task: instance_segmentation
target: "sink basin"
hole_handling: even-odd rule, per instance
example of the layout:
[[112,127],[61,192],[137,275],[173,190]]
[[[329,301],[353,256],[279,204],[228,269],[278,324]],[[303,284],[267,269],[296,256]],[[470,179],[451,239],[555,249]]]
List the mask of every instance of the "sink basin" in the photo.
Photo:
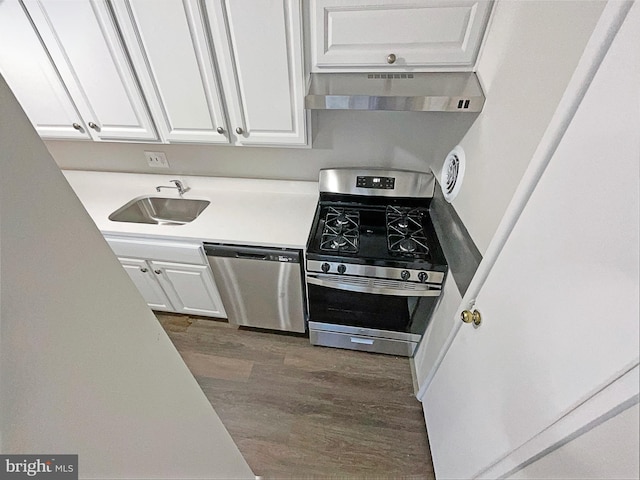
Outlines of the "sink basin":
[[208,200],[202,200],[178,198],[168,198],[148,196],[134,199],[124,205],[109,216],[109,220],[120,222],[126,222],[165,225],[182,225],[195,220],[210,203]]

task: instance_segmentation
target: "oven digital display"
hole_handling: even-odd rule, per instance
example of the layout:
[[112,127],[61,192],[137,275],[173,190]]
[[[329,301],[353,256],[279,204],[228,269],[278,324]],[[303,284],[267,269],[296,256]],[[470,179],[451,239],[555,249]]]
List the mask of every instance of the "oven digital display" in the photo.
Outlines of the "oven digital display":
[[387,177],[365,176],[357,176],[356,186],[361,188],[384,189],[395,189],[395,177]]

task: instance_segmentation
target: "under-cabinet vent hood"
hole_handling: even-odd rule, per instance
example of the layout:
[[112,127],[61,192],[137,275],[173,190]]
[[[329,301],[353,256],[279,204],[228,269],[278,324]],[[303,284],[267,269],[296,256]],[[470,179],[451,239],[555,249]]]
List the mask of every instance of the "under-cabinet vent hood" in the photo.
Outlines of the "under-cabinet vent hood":
[[485,99],[482,89],[475,73],[468,72],[439,73],[340,73],[312,74],[309,92],[306,98],[306,108],[320,110],[336,109],[341,110],[422,111],[445,112],[481,112]]

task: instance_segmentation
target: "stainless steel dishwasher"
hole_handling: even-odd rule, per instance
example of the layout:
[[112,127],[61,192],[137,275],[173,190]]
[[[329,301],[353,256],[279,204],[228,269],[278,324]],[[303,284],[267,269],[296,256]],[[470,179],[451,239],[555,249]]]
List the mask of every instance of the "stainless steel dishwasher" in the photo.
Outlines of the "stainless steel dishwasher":
[[305,303],[301,262],[301,252],[297,250],[212,244],[205,243],[204,248],[221,296],[222,301],[228,317],[229,323],[239,325],[295,332],[306,332]]

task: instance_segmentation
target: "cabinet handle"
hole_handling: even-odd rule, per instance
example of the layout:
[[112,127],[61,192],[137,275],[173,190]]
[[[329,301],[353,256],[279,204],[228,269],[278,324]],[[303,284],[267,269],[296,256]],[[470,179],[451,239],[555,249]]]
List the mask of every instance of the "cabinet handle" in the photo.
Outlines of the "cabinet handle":
[[91,128],[95,130],[98,130],[98,126],[94,122],[90,122],[89,121],[88,126]]
[[217,133],[222,134],[224,134],[224,129],[223,127],[219,127],[216,129]]
[[154,273],[160,275],[162,273],[161,270],[154,270]]
[[82,129],[81,125],[78,123],[74,123],[73,122],[72,127],[75,129],[79,131],[83,130]]
[[143,273],[147,273],[148,271],[148,269],[146,268],[142,268],[139,270]]
[[245,132],[244,131],[241,127],[237,127],[236,129],[236,133],[239,135],[241,135]]
[[396,62],[397,58],[395,54],[392,53],[388,55],[386,59],[388,64],[393,64]]

